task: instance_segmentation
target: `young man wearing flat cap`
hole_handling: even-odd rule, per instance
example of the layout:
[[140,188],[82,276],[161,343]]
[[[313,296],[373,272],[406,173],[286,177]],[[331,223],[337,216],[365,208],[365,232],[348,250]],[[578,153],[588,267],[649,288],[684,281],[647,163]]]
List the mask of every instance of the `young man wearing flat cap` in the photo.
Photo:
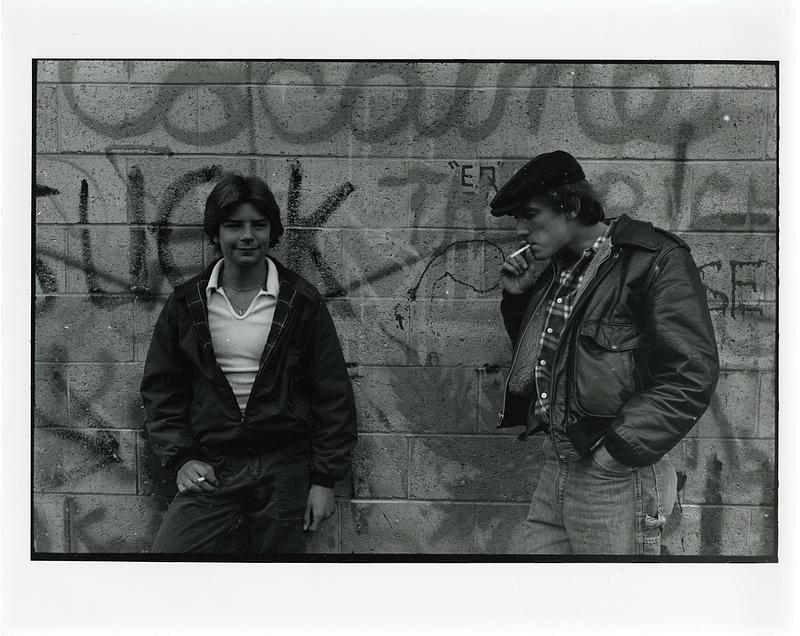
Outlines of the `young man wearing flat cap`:
[[[527,549],[535,554],[659,555],[662,529],[675,501],[677,478],[667,454],[697,422],[709,404],[718,376],[718,354],[704,288],[687,244],[673,234],[624,215],[608,220],[578,162],[571,154],[560,150],[535,156],[506,183],[490,203],[493,216],[513,215],[521,249],[511,254],[501,266],[502,297],[501,312],[514,349],[499,427],[526,426],[520,438],[544,431],[544,465],[524,524]],[[549,261],[543,272],[534,261]]]
[[204,217],[204,231],[222,256],[200,274],[177,286],[166,302],[155,325],[141,383],[149,444],[164,467],[175,471],[178,492],[169,507],[150,551],[162,553],[296,553],[305,551],[305,531],[316,531],[335,511],[334,482],[346,475],[357,436],[356,415],[353,393],[333,320],[319,291],[268,253],[284,231],[277,202],[265,182],[257,177],[225,173],[208,196]]

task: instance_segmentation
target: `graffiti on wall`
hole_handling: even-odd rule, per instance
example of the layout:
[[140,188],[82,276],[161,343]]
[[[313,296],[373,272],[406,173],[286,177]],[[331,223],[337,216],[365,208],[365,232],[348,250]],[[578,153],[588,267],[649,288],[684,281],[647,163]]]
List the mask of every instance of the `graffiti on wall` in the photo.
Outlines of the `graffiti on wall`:
[[[302,158],[289,162],[286,212],[288,265],[314,268],[326,297],[343,301],[345,316],[355,318],[359,311],[351,295],[399,274],[407,276],[406,292],[381,331],[387,339],[404,348],[413,305],[425,301],[421,328],[435,332],[432,300],[490,295],[498,289],[497,273],[505,250],[496,240],[479,235],[465,240],[455,227],[484,227],[487,201],[497,190],[502,161],[478,163],[450,160],[450,172],[434,170],[421,162],[403,175],[381,177],[379,186],[386,189],[410,187],[411,228],[408,255],[398,262],[375,268],[356,280],[344,280],[342,272],[326,258],[314,232],[301,230],[323,229],[359,186],[348,179],[333,187],[311,211],[302,215],[304,168]],[[317,65],[281,63],[272,71],[307,73],[319,92],[335,92],[329,119],[310,129],[299,130],[261,87],[209,88],[221,102],[227,118],[216,128],[200,132],[199,143],[209,145],[237,138],[245,129],[252,129],[255,104],[259,104],[279,137],[294,144],[311,144],[348,129],[361,142],[385,141],[409,126],[421,137],[438,138],[452,131],[469,140],[483,139],[496,131],[509,104],[512,88],[526,72],[538,74],[525,99],[531,130],[536,132],[556,81],[556,68],[542,64],[534,69],[504,64],[487,115],[481,119],[473,116],[478,69],[472,65],[461,66],[449,106],[433,119],[424,105],[425,82],[412,65],[354,65],[341,88],[324,88],[324,70]],[[89,226],[90,174],[80,180],[77,225],[67,230],[79,238],[80,254],[68,255],[41,247],[34,265],[40,293],[35,309],[38,320],[55,309],[61,291],[49,262],[61,261],[83,273],[90,301],[100,309],[121,302],[120,293],[157,307],[162,282],[172,287],[186,278],[173,253],[177,245],[192,238],[174,234],[173,212],[189,192],[220,177],[222,166],[210,165],[187,171],[172,182],[156,203],[156,220],[147,223],[144,208],[148,190],[143,171],[133,164],[124,176],[129,214],[128,276],[124,278],[98,267]],[[588,92],[575,89],[571,95],[581,130],[593,140],[616,143],[641,137],[675,148],[673,173],[664,184],[666,226],[678,230],[684,197],[693,190],[695,203],[735,187],[726,175],[713,173],[692,190],[687,183],[686,152],[689,143],[715,133],[723,114],[715,101],[694,120],[675,126],[662,125],[669,112],[668,96],[660,94],[632,117],[620,95],[613,95],[619,124],[598,121],[592,116]],[[699,264],[702,273],[730,272],[723,285],[718,276],[706,288],[714,310],[735,319],[765,319],[758,292],[770,263],[766,260],[717,259]],[[69,66],[61,67],[67,104],[89,128],[120,142],[163,125],[170,138],[195,144],[197,132],[171,124],[168,115],[182,91],[159,89],[148,109],[117,122],[103,120],[85,110],[73,91]],[[93,472],[112,462],[121,463],[118,438],[105,430],[114,427],[99,414],[90,420],[93,433],[64,430],[38,410],[36,417],[77,448],[89,451],[84,470]],[[364,85],[381,76],[391,76],[405,85],[405,101],[387,117],[363,126]],[[717,227],[772,228],[774,219],[765,209],[775,204],[759,193],[751,178],[746,215],[721,214],[692,221],[691,230]],[[641,207],[647,184],[617,169],[601,173],[596,182],[601,195],[620,185],[630,192],[630,212]],[[707,503],[722,503],[720,477],[724,465],[740,466],[735,451],[704,467]],[[702,509],[702,542],[711,553],[721,545],[722,522],[718,508]],[[447,189],[444,206],[435,208],[438,231],[435,244],[425,240],[422,232],[442,187]],[[143,149],[120,143],[106,149],[109,162],[118,154],[134,154]],[[614,87],[633,85],[635,78],[621,67],[611,82]],[[90,511],[79,516],[82,527],[102,522],[102,514]],[[38,183],[36,197],[58,196],[54,184]],[[420,360],[411,350],[409,364],[436,365],[435,351]],[[476,373],[498,373],[497,365],[476,361]],[[718,399],[710,407],[720,422],[728,422]],[[69,351],[48,353],[47,359],[69,361]],[[51,476],[44,489],[59,488],[58,476]],[[649,72],[663,73],[663,85],[670,83],[665,71],[654,65]],[[148,235],[155,240],[155,254],[150,253]],[[98,550],[88,533],[83,543]],[[449,370],[443,367],[441,381],[446,383]],[[91,411],[89,401],[81,407]]]

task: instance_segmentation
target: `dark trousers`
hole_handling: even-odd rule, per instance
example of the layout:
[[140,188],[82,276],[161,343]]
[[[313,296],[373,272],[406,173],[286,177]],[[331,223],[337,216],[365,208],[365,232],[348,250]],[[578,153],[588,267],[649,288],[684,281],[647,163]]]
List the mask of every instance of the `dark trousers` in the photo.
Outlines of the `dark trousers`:
[[287,454],[283,448],[280,453],[270,452],[241,455],[224,455],[219,459],[210,462],[220,483],[216,492],[178,493],[170,504],[150,552],[168,553],[305,553],[305,543],[302,526],[310,483],[309,457],[307,453]]

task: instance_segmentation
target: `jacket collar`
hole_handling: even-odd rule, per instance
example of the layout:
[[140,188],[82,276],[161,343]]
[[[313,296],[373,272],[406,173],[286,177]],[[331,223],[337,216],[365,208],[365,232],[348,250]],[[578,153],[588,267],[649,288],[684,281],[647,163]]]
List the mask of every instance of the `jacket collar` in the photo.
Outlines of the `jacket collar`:
[[658,237],[651,223],[631,219],[628,215],[623,214],[615,219],[608,219],[607,222],[616,221],[613,225],[611,235],[612,245],[620,245],[625,244],[637,246],[646,249],[654,251],[658,249],[659,244]]
[[[270,257],[278,270],[279,288],[277,302],[266,344],[260,359],[260,366],[265,363],[269,355],[275,348],[282,334],[288,327],[288,319],[299,295],[309,297],[311,287],[295,273],[281,264],[277,259]],[[201,345],[210,359],[216,361],[208,321],[207,301],[205,291],[212,273],[218,261],[215,261],[199,274],[176,287],[174,293],[176,298],[185,298],[189,309],[192,321],[197,331]]]

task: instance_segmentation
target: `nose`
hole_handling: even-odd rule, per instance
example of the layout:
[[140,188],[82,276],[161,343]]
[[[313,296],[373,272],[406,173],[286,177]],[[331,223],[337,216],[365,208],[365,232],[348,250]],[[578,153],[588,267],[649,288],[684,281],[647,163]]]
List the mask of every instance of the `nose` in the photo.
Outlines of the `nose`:
[[253,238],[252,227],[250,223],[244,223],[242,229],[242,240],[252,240]]
[[515,221],[515,232],[518,237],[523,238],[527,236],[529,232],[529,229],[524,221],[524,220],[517,218]]

